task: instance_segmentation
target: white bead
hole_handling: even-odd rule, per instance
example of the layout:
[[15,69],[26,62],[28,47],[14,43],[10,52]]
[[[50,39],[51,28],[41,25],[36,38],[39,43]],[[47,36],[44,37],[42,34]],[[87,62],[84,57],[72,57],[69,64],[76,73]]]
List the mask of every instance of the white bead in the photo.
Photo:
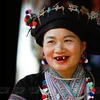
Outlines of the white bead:
[[56,96],[58,100],[60,99],[60,95],[58,93]]
[[37,26],[32,26],[33,29],[37,28],[35,27]]
[[89,78],[86,78],[86,81],[88,81],[88,79],[91,77],[87,77]]
[[42,100],[47,100],[47,98],[46,98]]
[[48,90],[48,88],[43,89],[44,92],[47,92]]
[[88,63],[88,59],[87,60],[86,58],[85,63]]
[[94,98],[94,96],[89,96],[88,94],[88,98],[87,96],[88,100],[91,98]]
[[94,98],[94,96],[91,96],[91,98]]
[[45,64],[43,60],[42,61],[41,63],[44,65]]

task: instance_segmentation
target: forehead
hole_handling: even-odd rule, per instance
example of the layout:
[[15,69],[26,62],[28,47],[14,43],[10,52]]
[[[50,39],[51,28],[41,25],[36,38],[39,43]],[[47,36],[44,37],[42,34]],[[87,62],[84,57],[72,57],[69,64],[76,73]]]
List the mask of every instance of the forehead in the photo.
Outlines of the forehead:
[[58,37],[65,36],[69,35],[76,36],[76,34],[69,30],[64,28],[54,28],[56,29],[51,29],[45,33],[44,38],[50,36],[57,36]]

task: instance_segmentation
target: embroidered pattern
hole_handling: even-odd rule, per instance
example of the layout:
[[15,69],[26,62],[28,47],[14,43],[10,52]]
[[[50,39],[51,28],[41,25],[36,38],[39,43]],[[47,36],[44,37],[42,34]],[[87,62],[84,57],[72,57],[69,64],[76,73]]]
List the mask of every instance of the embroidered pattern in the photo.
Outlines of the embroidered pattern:
[[93,20],[91,19],[96,19],[98,17],[98,13],[97,13],[93,11],[92,10],[89,16],[90,19]]
[[11,94],[11,95],[8,100],[26,100],[26,99],[22,97],[15,94]]
[[74,11],[79,13],[78,6],[71,4],[70,3],[68,8],[71,12]]
[[80,10],[80,12],[83,14],[81,15],[87,14],[85,15],[89,15],[89,10],[83,6],[82,7]]
[[[64,99],[69,100],[74,100],[75,97],[80,96],[81,96],[85,88],[85,85],[82,84],[86,84],[85,78],[79,79],[81,80],[71,81],[70,85],[67,84],[64,80],[60,80],[55,78],[55,74],[57,77],[61,77],[59,75],[52,70],[50,69],[49,71],[45,72],[45,77],[47,85],[49,89],[49,91],[52,97],[52,100],[66,100]],[[73,77],[79,77],[80,74],[79,74],[81,71],[81,74],[85,74],[84,70],[83,70],[81,66],[80,69],[79,67]],[[81,90],[80,92],[80,88],[81,86]],[[50,88],[52,87],[55,89]]]
[[[33,13],[32,12],[29,8],[29,10],[26,10],[26,13],[25,11],[26,15],[24,19],[24,23],[25,22],[27,26],[29,26],[34,29],[35,29],[38,24],[35,20],[36,19],[38,19],[40,26],[41,24],[40,17],[43,16],[45,16],[45,13],[47,13],[49,17],[49,13],[54,10],[54,11],[58,12],[57,11],[61,9],[64,16],[65,11],[64,13],[65,7],[63,6],[59,6],[58,2],[57,4],[55,4],[52,8],[48,7],[48,8],[45,7],[41,10],[39,15],[37,15]],[[70,12],[74,12],[72,11],[79,13],[77,14],[81,13],[83,16],[84,14],[87,15],[88,19],[91,20],[96,19],[100,19],[99,15],[97,14],[99,13],[97,13],[93,11],[92,10],[89,14],[89,10],[83,6],[82,5],[80,9],[77,5],[69,4],[70,5],[66,6],[67,10],[68,8]],[[99,25],[98,22],[97,25]]]
[[[96,88],[95,90],[94,85],[91,78],[90,79],[90,74],[88,74],[86,73],[85,77],[81,77],[81,79],[79,80],[73,80],[69,83],[71,84],[67,84],[64,80],[60,80],[55,77],[56,74],[58,78],[59,77],[60,77],[58,73],[57,73],[53,70],[49,69],[51,70],[47,70],[45,73],[45,79],[47,80],[43,80],[42,85],[42,87],[43,89],[40,88],[40,90],[42,94],[42,100],[80,100],[84,98],[84,99],[89,100],[93,100],[95,92],[96,92]],[[78,77],[83,74],[85,74],[85,72],[82,66],[80,67],[78,67],[73,76],[74,77]],[[86,96],[87,94],[87,99],[85,98]],[[84,95],[81,94],[85,93],[84,94]],[[88,88],[88,92],[87,90]]]
[[100,18],[96,18],[98,26],[99,24],[100,26]]

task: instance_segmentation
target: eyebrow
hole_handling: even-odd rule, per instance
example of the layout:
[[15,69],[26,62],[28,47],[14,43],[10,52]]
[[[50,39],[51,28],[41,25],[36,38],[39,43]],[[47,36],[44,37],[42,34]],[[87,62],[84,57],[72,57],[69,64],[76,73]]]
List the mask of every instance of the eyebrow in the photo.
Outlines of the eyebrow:
[[63,37],[66,38],[70,37],[74,38],[76,37],[72,35],[68,35]]
[[[70,37],[75,38],[75,36],[71,35],[66,35],[68,36],[64,36],[64,38],[69,38]],[[55,39],[55,37],[53,36],[47,36],[46,39]]]
[[50,39],[48,38],[54,39],[56,37],[52,36],[47,36],[46,39]]

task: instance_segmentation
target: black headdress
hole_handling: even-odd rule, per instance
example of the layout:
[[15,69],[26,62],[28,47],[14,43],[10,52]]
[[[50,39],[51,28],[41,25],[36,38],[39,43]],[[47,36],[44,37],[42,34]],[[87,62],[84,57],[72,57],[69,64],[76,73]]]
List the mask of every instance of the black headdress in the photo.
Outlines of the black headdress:
[[44,35],[46,31],[47,31],[54,28],[65,28],[75,33],[80,39],[80,40],[88,42],[87,43],[87,45],[86,52],[92,54],[100,54],[100,45],[99,47],[100,39],[100,18],[98,14],[99,13],[93,12],[95,11],[90,11],[86,8],[83,6],[79,6],[71,4],[69,4],[65,6],[59,6],[58,2],[57,4],[56,4],[52,7],[44,7],[38,15],[33,14],[31,10],[27,10],[26,12],[25,21],[27,26],[30,26],[31,35],[34,36],[38,45],[42,46],[43,38]]

